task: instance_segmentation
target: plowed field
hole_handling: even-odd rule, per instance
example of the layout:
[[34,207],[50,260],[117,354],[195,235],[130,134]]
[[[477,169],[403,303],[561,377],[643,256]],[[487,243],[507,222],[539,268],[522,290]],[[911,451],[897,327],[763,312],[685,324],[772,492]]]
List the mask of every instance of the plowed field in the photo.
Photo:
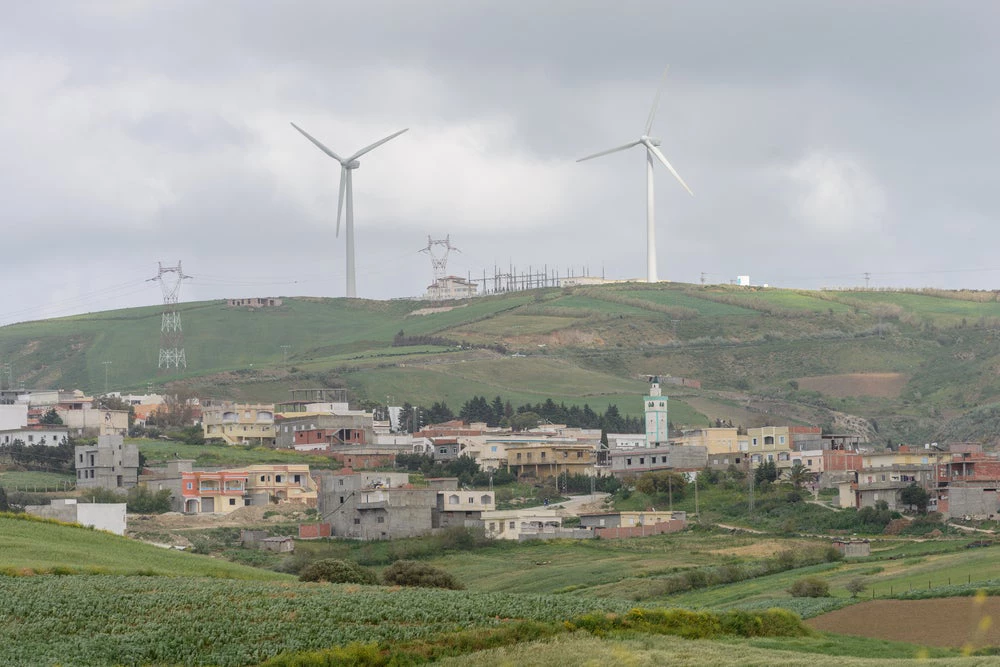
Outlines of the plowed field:
[[853,605],[807,620],[807,624],[818,630],[926,645],[960,648],[969,645],[976,648],[1000,645],[1000,598],[995,597],[958,597],[951,598],[920,600],[876,600]]
[[891,398],[898,397],[905,386],[908,379],[905,375],[897,373],[853,373],[847,374],[805,377],[798,378],[800,389],[819,392],[834,397],[870,396]]

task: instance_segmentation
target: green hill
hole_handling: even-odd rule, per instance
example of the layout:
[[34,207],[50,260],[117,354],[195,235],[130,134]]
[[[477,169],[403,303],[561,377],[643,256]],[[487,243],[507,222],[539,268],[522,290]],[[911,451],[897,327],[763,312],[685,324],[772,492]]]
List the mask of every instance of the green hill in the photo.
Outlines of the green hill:
[[162,548],[104,532],[72,525],[34,519],[21,515],[0,514],[0,572],[13,574],[54,571],[61,573],[79,572],[105,574],[143,574],[184,577],[211,577],[267,581],[272,580],[294,580],[290,576],[198,555]]
[[[471,395],[500,396],[516,405],[549,399],[601,410],[614,402],[624,414],[638,414],[647,373],[699,380],[700,387],[667,385],[675,426],[707,424],[718,418],[748,425],[767,422],[810,423],[858,431],[870,439],[916,442],[960,433],[964,439],[994,439],[990,405],[1000,402],[999,304],[996,292],[892,291],[811,291],[672,284],[629,283],[594,287],[536,290],[448,303],[302,298],[285,298],[281,307],[257,309],[231,308],[221,301],[181,304],[188,368],[173,376],[157,375],[160,307],[135,308],[0,327],[0,359],[13,365],[17,383],[30,387],[76,387],[100,393],[108,369],[112,388],[144,391],[149,384],[181,386],[202,394],[246,400],[284,401],[292,387],[348,386],[357,401],[429,404],[443,399],[455,410]],[[404,331],[406,346],[393,345],[398,333]]]

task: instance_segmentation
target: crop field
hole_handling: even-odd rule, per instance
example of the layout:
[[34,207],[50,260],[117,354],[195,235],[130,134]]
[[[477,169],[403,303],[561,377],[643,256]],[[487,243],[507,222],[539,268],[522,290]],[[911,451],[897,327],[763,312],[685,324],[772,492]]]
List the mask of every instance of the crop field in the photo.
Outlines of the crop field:
[[559,329],[579,324],[578,318],[538,315],[522,315],[515,312],[502,314],[487,320],[483,320],[451,329],[448,333],[461,333],[490,334],[490,337],[500,340],[507,337],[528,335],[543,334]]
[[55,489],[74,488],[76,480],[72,475],[49,472],[31,471],[0,471],[0,486],[10,490],[16,488],[22,490],[39,488]]
[[993,619],[1000,619],[1000,599],[984,596],[924,600],[877,600],[865,602],[815,617],[808,624],[817,629],[844,634],[956,648],[996,646],[1000,643],[1000,625]]
[[906,375],[899,373],[854,373],[846,374],[806,377],[798,378],[798,382],[801,389],[815,391],[836,397],[867,396],[873,396],[889,398],[895,398],[899,396],[906,384],[908,379]]
[[940,323],[955,323],[964,318],[971,322],[981,317],[993,318],[1000,317],[1000,303],[993,301],[982,302],[924,294],[899,292],[860,292],[835,293],[836,297],[848,299],[852,301],[898,305],[907,311]]
[[744,316],[753,316],[759,314],[752,309],[720,302],[714,301],[707,297],[703,298],[678,290],[621,290],[620,294],[627,297],[647,301],[651,303],[666,306],[688,308],[696,311],[699,315],[709,317]]
[[0,578],[0,637],[0,664],[118,665],[137,664],[250,665],[283,652],[316,649],[352,642],[399,641],[477,627],[493,627],[514,619],[557,621],[592,611],[627,611],[627,604],[559,596],[537,596],[295,583],[263,583],[186,578],[91,576]]
[[[240,565],[199,555],[165,549],[97,530],[0,515],[0,571],[20,572],[25,571],[46,571],[58,568],[99,573],[132,574],[143,572],[174,577],[193,576],[263,580],[290,580],[291,576]],[[6,582],[8,578],[0,575],[0,582]]]
[[959,658],[956,651],[922,647],[917,645],[828,635],[819,637],[737,640],[694,640],[652,635],[629,639],[595,638],[588,635],[579,634],[482,652],[444,660],[440,664],[448,667],[530,665],[538,667],[625,665],[632,667],[658,667],[662,665],[680,665],[700,667],[716,667],[720,665],[744,665],[792,667],[879,667],[903,665],[927,665],[927,658],[949,658],[933,663],[956,667],[982,667],[995,664],[994,657],[979,657]]

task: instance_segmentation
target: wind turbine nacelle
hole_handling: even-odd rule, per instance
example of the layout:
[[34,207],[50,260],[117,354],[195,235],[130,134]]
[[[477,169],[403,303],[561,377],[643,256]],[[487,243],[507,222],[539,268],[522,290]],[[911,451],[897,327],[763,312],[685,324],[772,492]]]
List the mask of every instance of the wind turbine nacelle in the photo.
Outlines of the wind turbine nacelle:
[[661,145],[661,139],[651,137],[644,135],[640,138],[640,142],[644,143],[648,142],[651,146],[657,146],[657,147]]
[[350,169],[357,169],[360,165],[360,161],[356,160],[353,160],[345,165],[345,168]]

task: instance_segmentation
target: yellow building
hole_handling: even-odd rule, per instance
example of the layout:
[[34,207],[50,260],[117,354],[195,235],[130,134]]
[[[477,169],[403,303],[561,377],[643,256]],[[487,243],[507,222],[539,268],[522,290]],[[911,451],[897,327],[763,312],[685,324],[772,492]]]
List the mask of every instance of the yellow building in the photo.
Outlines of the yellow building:
[[260,464],[247,467],[247,495],[255,499],[259,505],[265,500],[285,501],[305,504],[312,507],[318,506],[318,487],[309,472],[309,466],[305,464]]
[[564,474],[575,475],[594,475],[597,453],[594,445],[574,443],[526,443],[522,444],[506,444],[507,469],[519,478],[525,477],[537,479],[546,479]]
[[202,424],[205,440],[222,440],[229,445],[244,444],[263,446],[274,446],[276,438],[276,433],[273,404],[225,404],[221,406],[206,407],[203,411]]
[[766,426],[757,428],[751,428],[747,430],[748,455],[753,467],[765,462],[772,461],[776,463],[790,460],[791,438],[788,426]]
[[723,428],[707,428],[684,431],[680,437],[671,439],[671,444],[686,446],[704,446],[709,455],[718,454],[734,454],[740,451],[738,434],[736,427],[727,427]]

